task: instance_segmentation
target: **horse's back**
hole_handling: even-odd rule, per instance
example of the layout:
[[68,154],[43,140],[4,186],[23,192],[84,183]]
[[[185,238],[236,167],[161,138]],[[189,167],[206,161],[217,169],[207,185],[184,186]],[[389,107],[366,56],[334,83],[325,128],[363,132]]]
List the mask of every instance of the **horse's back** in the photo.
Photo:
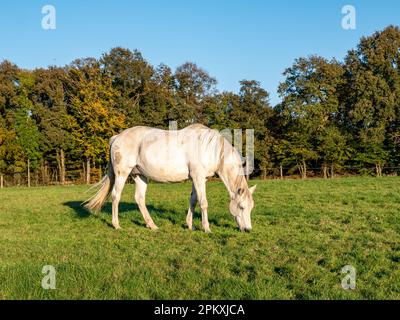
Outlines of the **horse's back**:
[[190,167],[201,168],[207,176],[213,175],[217,169],[219,161],[221,137],[217,131],[200,124],[194,124],[180,130],[165,130],[142,126],[133,127],[125,130],[114,139],[113,148],[118,152],[125,157],[127,165],[138,170],[143,174],[153,180],[163,182],[175,182],[189,179]]

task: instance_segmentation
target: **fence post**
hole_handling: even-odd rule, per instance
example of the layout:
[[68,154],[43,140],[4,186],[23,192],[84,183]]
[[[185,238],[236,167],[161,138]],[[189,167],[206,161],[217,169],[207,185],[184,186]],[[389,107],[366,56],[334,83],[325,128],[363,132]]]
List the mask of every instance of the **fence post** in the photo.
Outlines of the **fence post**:
[[91,169],[90,164],[90,160],[91,159],[87,158],[86,165],[86,184],[90,184],[91,173],[90,170]]
[[30,174],[30,160],[28,157],[27,164],[27,173],[28,187],[31,187]]
[[1,174],[0,177],[0,188],[3,188],[4,186],[3,178],[3,174]]

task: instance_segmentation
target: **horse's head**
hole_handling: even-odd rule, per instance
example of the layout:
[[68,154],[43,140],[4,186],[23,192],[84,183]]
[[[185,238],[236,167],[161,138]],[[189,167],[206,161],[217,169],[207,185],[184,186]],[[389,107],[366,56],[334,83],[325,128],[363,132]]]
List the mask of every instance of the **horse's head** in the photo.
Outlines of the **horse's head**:
[[256,185],[250,188],[238,188],[234,194],[230,202],[229,208],[231,213],[234,217],[237,223],[240,230],[243,231],[249,231],[252,229],[251,218],[251,212],[254,206],[254,202],[252,196],[252,195],[256,188]]

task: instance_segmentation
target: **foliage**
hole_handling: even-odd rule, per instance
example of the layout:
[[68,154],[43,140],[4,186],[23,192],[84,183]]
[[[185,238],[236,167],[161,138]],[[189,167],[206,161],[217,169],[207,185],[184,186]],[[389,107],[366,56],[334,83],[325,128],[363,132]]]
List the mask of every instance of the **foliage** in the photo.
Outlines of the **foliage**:
[[118,91],[113,88],[111,78],[102,75],[99,64],[94,60],[89,59],[76,61],[69,70],[70,76],[72,80],[74,93],[69,106],[69,111],[73,118],[74,124],[72,127],[72,136],[75,141],[77,146],[82,149],[82,154],[85,159],[95,160],[99,163],[106,160],[104,156],[107,154],[109,138],[120,131],[125,125],[125,117],[116,107],[115,103],[118,97]]
[[28,158],[34,169],[59,171],[60,177],[65,175],[65,165],[70,169],[80,169],[84,161],[102,167],[106,165],[109,138],[124,129],[138,124],[167,129],[170,121],[177,121],[180,128],[196,121],[217,129],[242,129],[242,144],[246,143],[245,129],[254,129],[255,176],[265,177],[278,168],[286,175],[298,170],[306,178],[308,168],[338,169],[352,167],[369,170],[375,168],[377,175],[381,175],[383,166],[398,167],[400,162],[400,28],[389,26],[383,30],[362,38],[356,48],[348,52],[343,62],[316,56],[300,57],[283,73],[284,79],[278,89],[283,101],[274,107],[269,104],[269,93],[255,80],[241,80],[239,92],[218,92],[215,79],[206,70],[189,61],[173,70],[164,64],[155,67],[145,60],[139,51],[117,47],[102,55],[100,59],[90,58],[78,59],[66,66],[23,70],[8,61],[0,62],[0,173],[11,175],[24,174]]

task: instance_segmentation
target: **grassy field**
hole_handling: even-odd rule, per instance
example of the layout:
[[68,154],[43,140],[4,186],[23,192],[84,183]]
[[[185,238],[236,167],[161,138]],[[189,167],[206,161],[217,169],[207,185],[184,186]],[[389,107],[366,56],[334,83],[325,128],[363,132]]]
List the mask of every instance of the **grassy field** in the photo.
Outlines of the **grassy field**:
[[[240,233],[228,211],[228,195],[221,182],[208,182],[209,213],[212,235],[200,231],[200,214],[197,207],[195,218],[196,231],[188,231],[184,225],[191,185],[187,183],[166,185],[154,184],[149,185],[147,200],[149,210],[160,230],[154,232],[145,228],[141,215],[133,201],[133,184],[125,188],[120,206],[120,218],[122,230],[116,231],[111,228],[110,203],[98,215],[90,215],[80,207],[80,202],[88,196],[85,186],[0,189],[0,299],[238,299],[400,299],[400,177],[380,178],[348,178],[329,180],[312,180],[256,181],[258,187],[254,196],[256,205],[252,217],[254,230],[250,233]],[[346,264],[357,268],[356,290],[345,290],[341,288],[342,268]],[[56,290],[44,290],[41,286],[43,265],[53,265],[56,269]]]

